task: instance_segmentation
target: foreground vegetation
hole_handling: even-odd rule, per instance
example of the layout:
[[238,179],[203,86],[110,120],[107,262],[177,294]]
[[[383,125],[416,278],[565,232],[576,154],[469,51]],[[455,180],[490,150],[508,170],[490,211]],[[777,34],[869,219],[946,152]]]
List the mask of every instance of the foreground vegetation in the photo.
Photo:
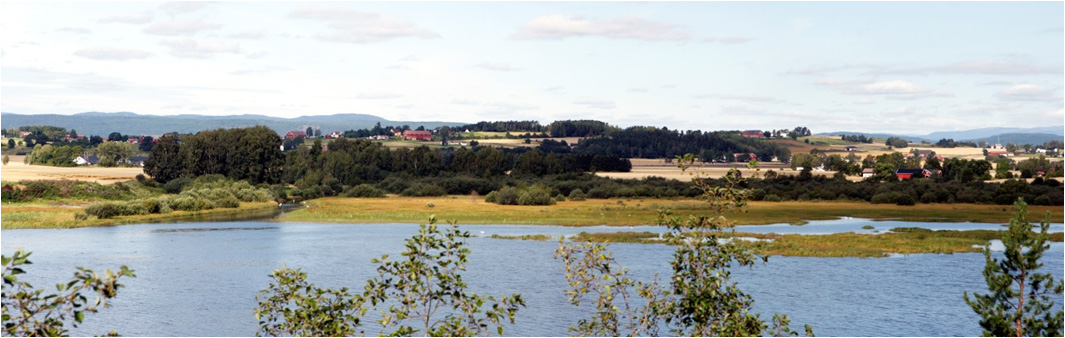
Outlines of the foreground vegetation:
[[[470,224],[533,224],[570,226],[611,225],[621,226],[654,224],[660,209],[670,209],[678,212],[705,214],[711,210],[705,204],[693,199],[591,199],[580,201],[560,201],[553,205],[537,206],[502,205],[484,202],[482,198],[473,196],[415,197],[394,197],[384,198],[324,198],[307,201],[308,208],[284,214],[279,220],[286,221],[346,223],[415,223],[432,214],[449,219],[461,219]],[[729,214],[729,218],[742,225],[755,225],[781,223],[802,224],[809,220],[824,220],[845,217],[924,222],[975,222],[992,223],[1009,221],[1008,207],[970,204],[926,204],[904,207],[894,205],[859,202],[750,202],[747,213]],[[1060,207],[1032,207],[1037,212],[1050,211],[1054,222],[1061,222],[1065,214]]]
[[109,185],[63,180],[4,183],[3,188],[3,229],[44,228],[66,228],[171,221],[201,217],[271,213],[277,209],[276,194],[266,187],[254,187],[243,181],[232,181],[216,175],[201,177],[195,180],[174,181],[169,184],[160,186],[150,181],[130,181]]

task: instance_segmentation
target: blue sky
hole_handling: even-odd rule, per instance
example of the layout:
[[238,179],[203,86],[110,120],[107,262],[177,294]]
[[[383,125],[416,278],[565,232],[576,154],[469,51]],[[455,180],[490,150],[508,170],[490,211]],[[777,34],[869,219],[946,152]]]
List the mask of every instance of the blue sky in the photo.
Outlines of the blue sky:
[[159,115],[192,114],[216,115],[257,114],[287,117],[347,113],[373,114],[392,120],[447,121],[597,119],[624,127],[635,125],[667,126],[673,129],[777,129],[805,125],[815,132],[843,130],[913,134],[1000,126],[1027,127],[1062,124],[1065,48],[1063,2],[668,2],[70,2],[22,2],[0,1],[0,111],[29,114],[127,111]]

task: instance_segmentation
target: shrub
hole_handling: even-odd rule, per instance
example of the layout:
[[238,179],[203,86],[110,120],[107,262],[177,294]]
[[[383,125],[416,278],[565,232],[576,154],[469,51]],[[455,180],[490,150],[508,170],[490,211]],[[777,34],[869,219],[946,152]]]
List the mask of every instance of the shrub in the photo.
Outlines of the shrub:
[[570,192],[570,193],[568,197],[570,201],[584,201],[586,198],[586,194],[580,189],[575,189]]
[[189,178],[181,177],[183,178],[178,178],[170,181],[164,184],[163,187],[164,191],[168,193],[175,194],[179,193],[183,190],[185,186],[189,185],[193,181]]
[[385,192],[377,188],[372,185],[366,184],[362,184],[355,186],[348,189],[343,193],[343,196],[348,197],[371,198],[378,198],[385,197]]
[[504,187],[500,189],[489,194],[486,198],[486,202],[496,203],[502,205],[517,205],[520,194],[519,190],[514,187]]
[[518,199],[518,205],[551,205],[555,204],[555,200],[553,200],[547,192],[539,189],[529,189],[529,190],[522,192]]
[[782,201],[782,199],[780,196],[773,194],[767,194],[763,199],[763,201],[778,202]]
[[441,196],[446,195],[446,191],[441,187],[437,185],[422,183],[415,183],[408,188],[402,191],[401,195],[405,196],[418,197]]

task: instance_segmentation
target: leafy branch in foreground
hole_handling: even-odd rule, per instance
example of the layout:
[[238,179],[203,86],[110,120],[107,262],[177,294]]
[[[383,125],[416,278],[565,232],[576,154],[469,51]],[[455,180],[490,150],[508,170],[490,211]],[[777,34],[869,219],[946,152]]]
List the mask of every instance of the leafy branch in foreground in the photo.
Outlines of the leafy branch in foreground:
[[[78,267],[72,281],[56,284],[56,293],[44,295],[44,289],[34,289],[30,283],[19,280],[18,275],[26,273],[22,266],[32,264],[28,259],[30,254],[18,249],[11,257],[2,256],[4,286],[2,296],[2,311],[3,331],[6,335],[17,336],[65,336],[68,332],[64,325],[65,320],[73,319],[73,327],[83,322],[85,313],[96,313],[101,306],[109,307],[108,300],[117,295],[117,290],[123,286],[117,282],[122,277],[135,277],[134,272],[123,265],[117,274],[108,268],[102,277],[92,270]],[[98,294],[91,303],[88,294]]]
[[1062,336],[1065,312],[1058,310],[1055,314],[1054,309],[1060,309],[1056,302],[1061,299],[1065,283],[1061,282],[1055,284],[1053,276],[1049,273],[1035,273],[1044,265],[1038,261],[1048,248],[1049,212],[1045,217],[1038,232],[1033,232],[1033,224],[1027,220],[1027,205],[1021,198],[1015,204],[1015,212],[1009,224],[1009,230],[1002,236],[1002,242],[1005,247],[1003,259],[993,258],[989,246],[985,246],[984,251],[986,265],[983,272],[990,294],[974,293],[972,299],[967,292],[963,294],[965,301],[981,318],[980,323],[984,336]]
[[[743,247],[732,243],[723,236],[735,226],[720,214],[726,211],[742,211],[746,204],[748,190],[740,188],[744,181],[738,170],[733,169],[725,176],[726,185],[714,187],[701,177],[693,178],[692,182],[703,192],[703,197],[719,215],[712,217],[694,215],[682,220],[666,211],[661,212],[658,224],[668,226],[667,243],[676,247],[671,265],[673,272],[668,285],[659,285],[657,279],[651,283],[635,282],[626,277],[627,270],[614,260],[604,244],[591,243],[561,243],[555,257],[564,260],[570,289],[566,291],[571,303],[578,306],[593,291],[596,296],[596,313],[591,319],[581,319],[570,331],[583,336],[658,336],[659,325],[667,326],[671,334],[679,336],[714,336],[799,335],[789,328],[790,320],[784,315],[775,315],[770,323],[763,322],[757,314],[749,313],[754,301],[729,280],[732,266],[754,266],[758,257]],[[685,171],[694,163],[694,155],[678,156],[680,170]],[[812,335],[812,329],[806,325],[806,335]]]
[[442,229],[437,228],[435,217],[431,217],[428,225],[421,225],[417,234],[406,241],[406,251],[402,253],[403,258],[396,261],[389,260],[387,255],[372,261],[379,264],[378,270],[379,276],[367,281],[363,294],[351,294],[345,287],[338,290],[318,288],[306,281],[306,274],[298,270],[284,268],[271,275],[275,282],[259,293],[256,315],[260,322],[259,336],[336,336],[353,335],[361,324],[360,319],[371,307],[388,306],[380,312],[381,335],[406,336],[420,334],[430,336],[468,336],[489,334],[493,328],[496,333],[503,335],[503,320],[513,323],[518,309],[526,305],[520,294],[497,298],[468,292],[461,275],[470,252],[464,240],[470,236],[468,232],[462,231],[452,222],[450,228]]

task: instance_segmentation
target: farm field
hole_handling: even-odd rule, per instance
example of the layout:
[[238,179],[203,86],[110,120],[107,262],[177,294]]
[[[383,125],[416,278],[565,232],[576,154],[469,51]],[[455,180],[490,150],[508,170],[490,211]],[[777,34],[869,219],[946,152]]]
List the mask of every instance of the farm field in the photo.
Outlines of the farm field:
[[[690,180],[696,172],[706,177],[717,178],[722,177],[733,167],[739,169],[745,177],[755,177],[755,175],[764,175],[767,171],[771,170],[781,175],[798,175],[799,171],[794,170],[784,164],[777,162],[759,162],[759,170],[747,169],[745,163],[715,164],[707,164],[701,167],[697,166],[690,168],[687,173],[681,173],[675,164],[667,163],[662,159],[630,159],[633,169],[629,172],[596,172],[598,176],[620,179],[639,179],[653,176],[684,181]],[[814,175],[831,177],[836,171],[820,171],[811,173]],[[847,178],[856,181],[862,178],[856,176]]]
[[10,162],[0,168],[0,179],[6,182],[29,180],[75,180],[96,182],[102,184],[108,184],[135,179],[136,175],[143,173],[143,169],[139,167],[117,167],[109,168],[94,166],[64,167],[59,167],[36,165],[28,165],[24,163],[25,156],[10,156]]

